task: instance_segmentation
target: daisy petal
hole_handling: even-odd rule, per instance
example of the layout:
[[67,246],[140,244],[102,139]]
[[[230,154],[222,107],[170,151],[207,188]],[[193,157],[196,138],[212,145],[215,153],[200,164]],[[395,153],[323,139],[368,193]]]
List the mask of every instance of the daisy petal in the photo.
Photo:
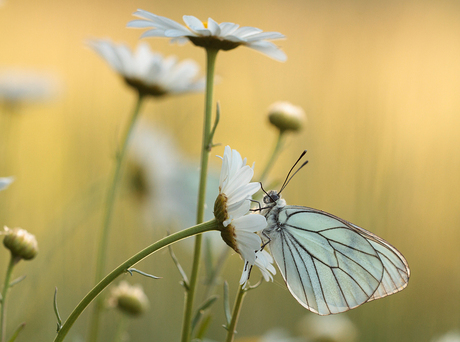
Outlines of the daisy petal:
[[281,50],[274,44],[270,42],[266,41],[258,41],[245,45],[248,47],[258,51],[276,60],[283,62],[287,60],[287,57],[285,53]]
[[247,42],[251,42],[259,40],[270,40],[279,39],[283,39],[286,37],[282,34],[277,32],[262,32],[249,36],[245,37],[245,39]]
[[143,20],[133,20],[129,22],[128,21],[127,27],[136,28],[142,28],[155,27],[154,25],[151,21]]
[[198,29],[204,29],[204,26],[202,22],[197,18],[193,16],[185,15],[183,16],[183,20],[188,27],[194,27]]

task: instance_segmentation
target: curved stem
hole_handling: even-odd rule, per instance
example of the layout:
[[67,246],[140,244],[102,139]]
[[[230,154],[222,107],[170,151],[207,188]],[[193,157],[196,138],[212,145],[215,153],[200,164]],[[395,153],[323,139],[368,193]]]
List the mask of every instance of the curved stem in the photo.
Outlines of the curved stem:
[[282,130],[280,132],[277,139],[275,147],[269,160],[266,165],[264,170],[259,180],[262,184],[271,169],[279,154],[283,145],[283,139],[284,135]]
[[232,317],[230,324],[227,328],[227,335],[226,342],[232,342],[234,339],[235,330],[239,317],[243,300],[247,292],[248,291],[243,288],[243,285],[240,285],[238,293],[235,302],[233,310]]
[[[122,145],[116,156],[116,162],[112,177],[111,184],[108,191],[102,229],[100,233],[96,266],[96,274],[95,281],[96,283],[103,277],[104,273],[109,236],[110,226],[118,186],[121,175],[121,171],[129,140],[141,107],[144,97],[143,95],[139,94],[135,107],[127,127],[122,138]],[[100,314],[103,305],[102,300],[98,300],[95,307],[90,321],[89,336],[89,341],[96,342],[98,333]]]
[[[207,59],[206,91],[205,104],[201,158],[200,176],[197,211],[197,223],[203,222],[204,218],[205,200],[207,177],[209,154],[212,142],[210,141],[213,95],[213,90],[215,63],[218,51],[214,49],[206,49]],[[191,330],[192,312],[195,294],[198,275],[201,252],[202,236],[198,235],[195,239],[194,255],[190,279],[189,288],[186,294],[186,300],[184,312],[181,342],[188,342],[191,338]]]
[[6,301],[8,290],[10,286],[10,281],[13,269],[15,265],[20,259],[11,255],[11,256],[7,269],[2,292],[1,311],[0,326],[0,330],[1,342],[5,342],[6,340]]
[[66,321],[62,326],[54,340],[54,342],[58,342],[63,341],[69,330],[80,315],[91,302],[113,281],[120,275],[126,272],[131,267],[151,254],[171,244],[188,237],[208,231],[218,229],[218,225],[215,219],[211,220],[180,231],[166,237],[147,247],[122,263],[98,283],[80,302],[70,315]]

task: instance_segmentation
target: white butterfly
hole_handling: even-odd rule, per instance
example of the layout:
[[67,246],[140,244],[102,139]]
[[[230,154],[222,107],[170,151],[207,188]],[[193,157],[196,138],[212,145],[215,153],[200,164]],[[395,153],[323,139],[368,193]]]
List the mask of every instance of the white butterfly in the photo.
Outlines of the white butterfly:
[[383,239],[364,229],[326,212],[307,207],[286,205],[285,200],[279,194],[288,182],[288,179],[279,192],[271,190],[263,199],[266,206],[261,209],[267,220],[267,226],[261,234],[269,239],[270,250],[291,293],[300,304],[309,310],[320,315],[336,314],[355,308],[364,303],[387,296],[402,290],[407,286],[410,275],[408,263],[399,251]]

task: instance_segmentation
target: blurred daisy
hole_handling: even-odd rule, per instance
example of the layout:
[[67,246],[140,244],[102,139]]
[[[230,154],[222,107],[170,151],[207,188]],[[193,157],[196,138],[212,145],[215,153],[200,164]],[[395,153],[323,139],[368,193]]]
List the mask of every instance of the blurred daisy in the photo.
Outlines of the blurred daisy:
[[0,180],[0,191],[5,189],[13,182],[14,178],[12,177],[1,177]]
[[219,50],[230,50],[242,45],[260,52],[278,61],[286,61],[287,58],[284,52],[280,50],[278,46],[268,40],[282,39],[286,37],[279,32],[264,32],[258,28],[250,27],[240,27],[236,24],[228,22],[218,23],[209,17],[208,22],[203,22],[193,16],[183,16],[186,27],[168,18],[156,15],[144,10],[138,10],[133,15],[143,19],[130,21],[127,26],[135,28],[152,28],[143,33],[141,37],[161,37],[172,38],[173,42],[183,43],[188,40],[197,46]]
[[[139,200],[139,205],[143,213],[143,217],[148,227],[166,227],[171,230],[181,229],[196,224],[196,203],[199,184],[199,171],[196,166],[198,161],[188,159],[177,145],[172,135],[168,134],[166,130],[145,120],[140,120],[136,126],[131,143],[127,161],[126,182],[130,192]],[[211,210],[218,192],[219,180],[219,174],[210,167],[208,174],[208,184],[206,192],[206,201],[205,220],[211,220],[214,216]],[[203,235],[204,240],[209,240],[206,246],[210,246],[213,255],[219,254],[226,247],[218,231],[210,231]],[[190,253],[193,249],[193,239],[186,239],[182,244]]]
[[[145,120],[140,120],[136,126],[128,155],[127,172],[127,184],[133,194],[137,197],[144,207],[145,217],[149,224],[157,223],[159,225],[164,224],[169,225],[174,224],[182,228],[196,224],[196,197],[198,189],[198,173],[195,162],[188,161],[186,157],[177,145],[172,135],[168,134],[166,130]],[[207,198],[214,199],[217,195],[218,177],[210,170]],[[212,211],[208,210],[205,219],[213,218]],[[214,202],[210,200],[207,204],[211,208]],[[211,235],[211,231],[205,235]]]
[[430,341],[435,342],[460,342],[460,331],[458,330],[452,330],[436,338],[434,338]]
[[280,328],[275,328],[270,330],[261,337],[258,341],[259,342],[300,342],[305,341],[305,340],[298,338],[290,337],[289,333],[284,329]]
[[221,235],[224,241],[233,249],[242,256],[245,262],[245,268],[250,267],[256,263],[256,252],[260,249],[261,243],[261,239],[256,233],[266,227],[266,220],[264,216],[257,214],[248,214],[250,207],[250,200],[253,194],[257,192],[260,188],[260,183],[255,182],[250,183],[254,173],[253,167],[246,166],[246,159],[243,160],[238,152],[226,145],[222,162],[222,166],[219,184],[219,194],[215,202],[214,209],[214,214],[217,220],[221,225]]
[[356,328],[352,321],[342,314],[342,315],[321,316],[313,315],[306,315],[298,324],[302,336],[306,338],[309,341],[315,341],[322,342],[320,341],[337,342],[352,342],[357,341],[357,337],[358,333]]
[[58,82],[55,76],[50,73],[40,72],[33,70],[17,69],[12,68],[8,69],[0,70],[0,102],[6,106],[15,108],[17,106],[22,103],[31,102],[42,102],[50,99],[57,94]]
[[149,95],[158,97],[169,94],[175,94],[200,91],[204,90],[205,83],[203,78],[199,79],[199,67],[197,63],[189,59],[179,62],[175,56],[163,57],[161,54],[152,52],[147,43],[140,43],[134,52],[127,46],[123,44],[116,44],[108,40],[95,40],[88,42],[89,46],[105,59],[112,68],[123,77],[126,83],[137,90],[141,95]]

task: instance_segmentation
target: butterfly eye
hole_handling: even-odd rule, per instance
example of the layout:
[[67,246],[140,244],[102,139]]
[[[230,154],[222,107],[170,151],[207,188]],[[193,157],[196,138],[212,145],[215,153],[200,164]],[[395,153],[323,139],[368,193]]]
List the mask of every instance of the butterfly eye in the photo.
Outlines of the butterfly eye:
[[265,195],[263,199],[263,202],[266,204],[271,204],[269,203],[273,202],[271,198],[270,199],[269,195]]

